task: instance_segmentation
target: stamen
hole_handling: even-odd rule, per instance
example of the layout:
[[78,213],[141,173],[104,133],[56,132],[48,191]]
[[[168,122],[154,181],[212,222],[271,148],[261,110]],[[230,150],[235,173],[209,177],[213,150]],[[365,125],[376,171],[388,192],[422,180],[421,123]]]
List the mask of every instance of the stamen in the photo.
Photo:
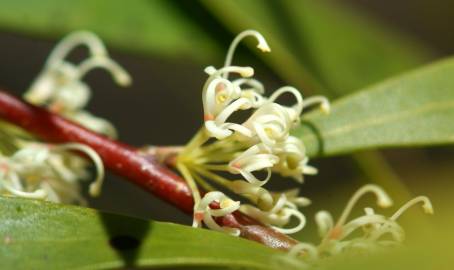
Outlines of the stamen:
[[70,34],[63,38],[55,47],[46,62],[46,66],[51,67],[57,65],[66,58],[70,51],[80,45],[86,45],[90,51],[91,54],[97,56],[104,56],[108,54],[101,40],[94,34],[90,32],[84,31],[78,31]]
[[78,76],[74,79],[79,80],[83,78],[88,72],[96,68],[101,68],[105,69],[111,73],[114,79],[119,85],[124,86],[129,86],[132,80],[131,77],[127,71],[114,61],[109,58],[105,57],[93,57],[84,61],[79,65],[78,70]]
[[284,228],[273,226],[272,227],[277,231],[286,234],[292,234],[300,231],[304,228],[306,223],[306,219],[304,215],[296,209],[287,208],[282,210],[286,218],[290,218],[292,216],[296,217],[299,221],[297,225],[292,228]]
[[396,221],[394,220],[396,220],[407,210],[418,203],[422,203],[422,207],[424,212],[427,214],[433,214],[433,208],[431,203],[428,197],[424,196],[419,196],[409,201],[396,211],[396,213],[391,216],[390,220]]
[[383,189],[376,185],[368,184],[359,189],[351,198],[348,202],[346,207],[340,217],[336,225],[337,226],[342,226],[351,212],[353,208],[359,199],[367,193],[373,193],[377,198],[377,203],[380,207],[385,208],[392,206],[392,201],[390,197],[386,193]]
[[269,101],[274,103],[276,99],[280,96],[285,93],[291,93],[295,98],[296,99],[296,103],[293,107],[295,108],[296,114],[298,116],[300,115],[303,109],[304,104],[303,103],[303,99],[301,94],[296,88],[288,86],[285,86],[278,89],[270,96]]
[[328,99],[326,97],[322,96],[314,96],[304,99],[303,104],[303,108],[305,108],[318,104],[320,105],[320,108],[323,113],[328,114],[330,113],[330,103]]
[[[237,35],[233,41],[232,42],[228,50],[224,65],[224,67],[227,67],[231,65],[234,53],[239,43],[245,38],[249,36],[253,36],[257,39],[258,43],[257,48],[258,48],[263,52],[270,52],[271,50],[266,41],[264,37],[258,32],[254,30],[246,30]],[[229,75],[229,72],[226,72],[223,76],[223,78],[227,79]]]

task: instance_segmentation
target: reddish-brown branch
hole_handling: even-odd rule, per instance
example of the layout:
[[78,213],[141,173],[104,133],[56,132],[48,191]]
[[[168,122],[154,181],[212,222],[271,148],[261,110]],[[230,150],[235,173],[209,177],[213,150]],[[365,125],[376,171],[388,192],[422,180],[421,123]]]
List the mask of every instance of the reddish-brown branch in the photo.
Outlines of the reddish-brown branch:
[[[175,173],[158,163],[153,156],[144,154],[132,146],[113,140],[92,132],[76,124],[46,110],[26,103],[4,91],[0,91],[0,117],[7,121],[19,126],[47,141],[59,143],[68,142],[77,142],[90,146],[99,154],[107,168],[118,175],[122,176],[144,189],[175,206],[188,214],[192,214],[193,208],[193,201],[190,190],[184,180]],[[239,212],[217,219],[221,225],[240,229],[242,237],[259,242],[271,247],[285,250],[295,245],[297,241],[268,227],[264,226],[255,220]]]

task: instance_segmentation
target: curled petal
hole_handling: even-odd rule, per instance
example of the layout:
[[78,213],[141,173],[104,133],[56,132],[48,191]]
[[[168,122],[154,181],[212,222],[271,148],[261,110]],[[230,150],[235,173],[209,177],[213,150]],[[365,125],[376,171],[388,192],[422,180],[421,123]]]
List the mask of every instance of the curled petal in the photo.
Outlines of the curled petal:
[[290,93],[294,96],[296,100],[296,104],[295,105],[291,107],[294,111],[295,113],[295,117],[299,117],[303,109],[303,99],[301,93],[296,88],[288,86],[286,86],[278,89],[270,96],[269,101],[269,102],[273,102],[277,99],[282,95],[286,93]]
[[[0,182],[0,187],[2,187],[13,195],[15,196],[32,199],[44,199],[47,197],[47,193],[44,190],[40,189],[35,190],[30,192],[31,191],[25,191],[22,189],[18,187],[14,187],[7,179],[2,179]],[[18,176],[14,173],[12,173],[8,175],[12,182],[19,182]]]
[[373,214],[375,215],[367,215],[356,218],[346,224],[342,227],[342,232],[339,238],[338,237],[339,240],[343,238],[347,237],[356,230],[360,228],[362,228],[369,225],[382,224],[387,222],[387,218],[381,215]]
[[[225,232],[229,233],[236,236],[240,233],[238,229],[219,226],[213,218],[213,216],[217,217],[224,216],[238,210],[240,206],[240,202],[235,202],[231,200],[221,192],[217,191],[208,192],[194,208],[195,214],[195,224],[199,223],[197,222],[197,216],[203,216],[202,220],[207,227],[213,230]],[[211,209],[209,205],[213,202],[218,202],[220,206],[220,209]]]
[[99,196],[104,178],[104,168],[103,163],[99,155],[91,148],[85,145],[76,143],[70,143],[66,144],[63,144],[55,147],[56,150],[72,150],[79,151],[87,155],[92,161],[96,169],[97,175],[93,183],[90,184],[89,193],[93,196]]
[[[279,160],[277,156],[268,153],[269,150],[263,145],[254,145],[248,149],[239,156],[233,160],[229,163],[229,167],[232,173],[239,173],[249,182],[256,185],[261,186],[266,183],[269,179],[271,175],[271,169]],[[260,180],[253,175],[252,172],[261,170],[266,170],[267,174],[267,178]]]
[[215,121],[213,120],[209,120],[211,121],[205,121],[204,125],[210,135],[218,139],[219,140],[227,137],[231,135],[233,132],[229,130],[226,126],[227,125],[217,125]]
[[202,94],[202,97],[204,112],[205,115],[211,115],[214,119],[231,101],[239,96],[238,89],[234,87],[230,81],[220,78],[216,78],[210,81],[210,82],[204,90]]
[[223,123],[235,112],[241,109],[242,110],[250,108],[251,104],[250,101],[244,98],[241,98],[236,100],[230,104],[223,110],[222,110],[216,118],[216,122],[219,123]]
[[236,80],[235,81],[234,79],[233,84],[239,87],[244,86],[242,85],[247,85],[252,88],[252,90],[259,94],[264,94],[265,90],[265,89],[262,83],[259,81],[255,79],[249,78],[241,78]]
[[283,213],[281,214],[283,219],[289,220],[293,216],[297,218],[299,223],[295,226],[291,228],[285,228],[274,226],[272,227],[277,231],[286,234],[292,234],[298,232],[303,229],[306,223],[306,219],[304,215],[299,211],[298,210],[289,208],[286,208],[282,210]]

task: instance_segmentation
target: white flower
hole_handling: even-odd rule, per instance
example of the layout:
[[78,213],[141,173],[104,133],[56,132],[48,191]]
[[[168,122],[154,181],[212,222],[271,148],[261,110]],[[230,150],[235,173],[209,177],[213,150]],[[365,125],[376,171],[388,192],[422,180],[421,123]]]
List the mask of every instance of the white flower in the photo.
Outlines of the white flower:
[[[392,202],[388,195],[379,187],[375,185],[366,185],[357,191],[348,202],[346,207],[335,225],[332,216],[326,211],[321,211],[316,214],[315,220],[319,229],[319,233],[323,240],[319,247],[320,252],[326,252],[332,254],[336,254],[348,250],[371,250],[401,243],[404,239],[404,231],[400,225],[396,222],[398,217],[410,207],[422,201],[424,213],[433,214],[433,207],[427,197],[422,196],[414,198],[401,207],[395,214],[388,218],[382,215],[376,214],[372,208],[365,208],[365,215],[355,218],[347,223],[347,218],[356,202],[365,194],[370,192],[377,196],[377,203],[381,208],[391,206]],[[361,229],[364,235],[351,239],[347,238],[360,229]],[[390,239],[382,239],[386,235],[392,236]]]
[[210,134],[218,139],[222,139],[231,135],[232,133],[231,129],[238,129],[242,130],[241,125],[227,122],[227,119],[234,113],[239,110],[243,110],[251,108],[252,102],[250,98],[242,98],[240,87],[221,77],[224,72],[229,71],[238,73],[244,77],[249,77],[253,75],[253,71],[252,68],[246,67],[234,67],[230,66],[215,71],[208,69],[208,72],[212,72],[205,85],[203,90],[202,97],[204,112],[205,127]]
[[[263,99],[260,94],[263,92],[263,86],[255,80],[251,79],[239,79],[232,82],[228,80],[229,73],[236,73],[245,78],[253,77],[254,71],[251,67],[245,67],[231,66],[233,55],[240,41],[249,36],[255,37],[258,41],[258,48],[264,52],[270,52],[269,47],[264,38],[257,31],[247,30],[238,35],[231,44],[227,54],[224,66],[218,70],[211,66],[204,70],[210,75],[203,89],[202,97],[204,109],[204,116],[205,126],[210,135],[218,139],[222,139],[231,135],[233,130],[241,132],[247,135],[251,133],[238,124],[225,122],[235,112],[239,110],[245,110],[259,106],[263,103]],[[241,86],[244,84],[251,86],[253,89],[242,91]]]
[[[263,84],[259,81],[255,79],[249,78],[241,78],[236,80],[235,79],[232,83],[236,86],[240,88],[241,88],[241,97],[249,99],[252,104],[252,108],[257,108],[262,105],[263,105],[266,100],[262,95],[264,94],[265,90]],[[249,88],[242,88],[242,86],[249,86]]]
[[273,171],[277,172],[285,177],[292,177],[301,184],[303,181],[303,174],[313,175],[317,173],[317,169],[311,166],[307,165],[309,160],[306,154],[304,145],[301,140],[293,136],[289,136],[286,140],[275,147],[275,153],[279,158],[279,162],[273,167]]
[[[286,234],[290,234],[295,233],[303,229],[306,223],[306,219],[304,215],[299,211],[294,203],[290,202],[285,194],[280,194],[274,205],[270,210],[266,211],[260,209],[251,205],[243,205],[239,208],[242,212],[256,219],[264,224],[269,225],[277,231]],[[298,224],[291,228],[284,228],[290,221],[293,216],[298,220]]]
[[88,177],[86,161],[68,151],[79,151],[91,158],[96,167],[97,176],[94,182],[90,186],[90,194],[94,196],[99,195],[104,175],[104,170],[101,159],[92,149],[84,145],[74,143],[58,145],[46,145],[35,143],[22,143],[22,148],[9,157],[4,156],[0,156],[1,163],[0,170],[0,192],[22,197],[51,200],[51,201],[68,203],[75,202],[83,203],[84,201],[80,194],[80,190],[78,180]]
[[286,139],[293,124],[292,119],[287,110],[281,105],[274,103],[265,103],[254,112],[251,117],[242,124],[242,126],[249,130],[252,135],[253,136],[239,132],[248,137],[257,136],[257,140],[269,147],[272,147]]
[[293,123],[294,124],[298,124],[299,122],[299,118],[303,110],[304,105],[303,100],[303,98],[301,94],[296,88],[288,86],[285,86],[278,89],[269,97],[268,101],[271,102],[276,102],[277,99],[281,96],[287,93],[292,94],[297,102],[292,106],[290,107],[284,107],[286,108]]
[[[263,185],[270,179],[271,175],[271,168],[279,161],[278,157],[272,154],[266,146],[261,144],[258,144],[251,147],[242,153],[236,158],[232,160],[229,164],[230,169],[231,173],[236,174],[240,174],[250,183],[259,186]],[[266,170],[266,178],[259,180],[252,172]]]
[[[221,192],[217,191],[213,191],[215,192],[210,192],[204,195],[200,202],[195,206],[194,211],[194,220],[193,227],[199,227],[202,221],[208,228],[214,230],[224,232],[237,236],[240,234],[240,230],[233,228],[222,227],[217,224],[213,217],[221,217],[234,212],[240,208],[240,202],[236,201],[233,201]],[[213,209],[209,206],[213,203],[219,204],[219,209]]]
[[10,194],[14,196],[24,197],[25,198],[42,199],[46,197],[45,191],[41,189],[30,190],[26,190],[17,172],[12,168],[15,165],[10,160],[2,156],[0,159],[0,189],[1,193],[6,194]]
[[[55,48],[49,57],[43,70],[35,80],[29,90],[25,93],[24,98],[35,105],[41,105],[45,106],[54,112],[62,114],[69,118],[83,109],[89,101],[91,94],[90,89],[87,84],[82,81],[83,77],[90,71],[96,68],[101,68],[107,70],[118,84],[122,86],[127,86],[131,83],[131,79],[128,73],[119,65],[110,58],[103,44],[94,34],[82,31],[73,33],[64,38]],[[78,64],[71,63],[65,59],[72,50],[79,45],[87,45],[90,54],[87,59]],[[90,121],[89,115],[85,115],[84,120]],[[93,131],[102,132],[102,130],[95,130]]]
[[[294,191],[275,194],[264,188],[273,172],[292,177],[302,183],[303,174],[315,174],[318,170],[308,165],[308,159],[303,143],[297,138],[290,135],[291,129],[299,125],[301,113],[305,107],[320,104],[322,110],[329,111],[329,103],[326,98],[317,96],[304,99],[298,90],[289,86],[279,88],[268,98],[264,97],[264,86],[257,80],[253,78],[254,71],[251,67],[231,66],[233,54],[240,41],[246,37],[253,36],[258,42],[258,49],[269,53],[269,47],[264,38],[256,31],[248,30],[238,35],[231,44],[223,67],[218,69],[210,65],[204,70],[209,76],[203,87],[202,96],[204,116],[204,126],[186,146],[176,159],[176,166],[191,188],[194,200],[197,206],[200,200],[200,193],[197,187],[199,185],[210,191],[216,190],[211,182],[224,187],[249,200],[253,205],[245,205],[240,208],[266,224],[274,226],[279,231],[285,233],[293,233],[304,227],[305,217],[296,207],[310,204],[308,199],[301,197]],[[295,101],[290,105],[284,105],[277,102],[285,95],[291,95]],[[282,229],[294,217],[300,221],[294,228]],[[228,173],[241,176],[243,180],[229,179]],[[240,77],[233,80],[228,79],[232,73]],[[245,116],[247,117],[245,121],[237,121]]]

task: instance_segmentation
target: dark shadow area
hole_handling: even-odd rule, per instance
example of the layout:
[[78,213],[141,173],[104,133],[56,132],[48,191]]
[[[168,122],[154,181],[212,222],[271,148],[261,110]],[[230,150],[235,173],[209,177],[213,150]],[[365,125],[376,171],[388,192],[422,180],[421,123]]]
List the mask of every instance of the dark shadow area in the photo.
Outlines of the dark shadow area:
[[142,246],[142,242],[151,231],[152,229],[152,224],[144,220],[136,219],[126,219],[122,216],[100,212],[99,217],[104,227],[109,238],[109,245],[119,256],[123,261],[126,268],[132,268],[136,266],[136,262]]

